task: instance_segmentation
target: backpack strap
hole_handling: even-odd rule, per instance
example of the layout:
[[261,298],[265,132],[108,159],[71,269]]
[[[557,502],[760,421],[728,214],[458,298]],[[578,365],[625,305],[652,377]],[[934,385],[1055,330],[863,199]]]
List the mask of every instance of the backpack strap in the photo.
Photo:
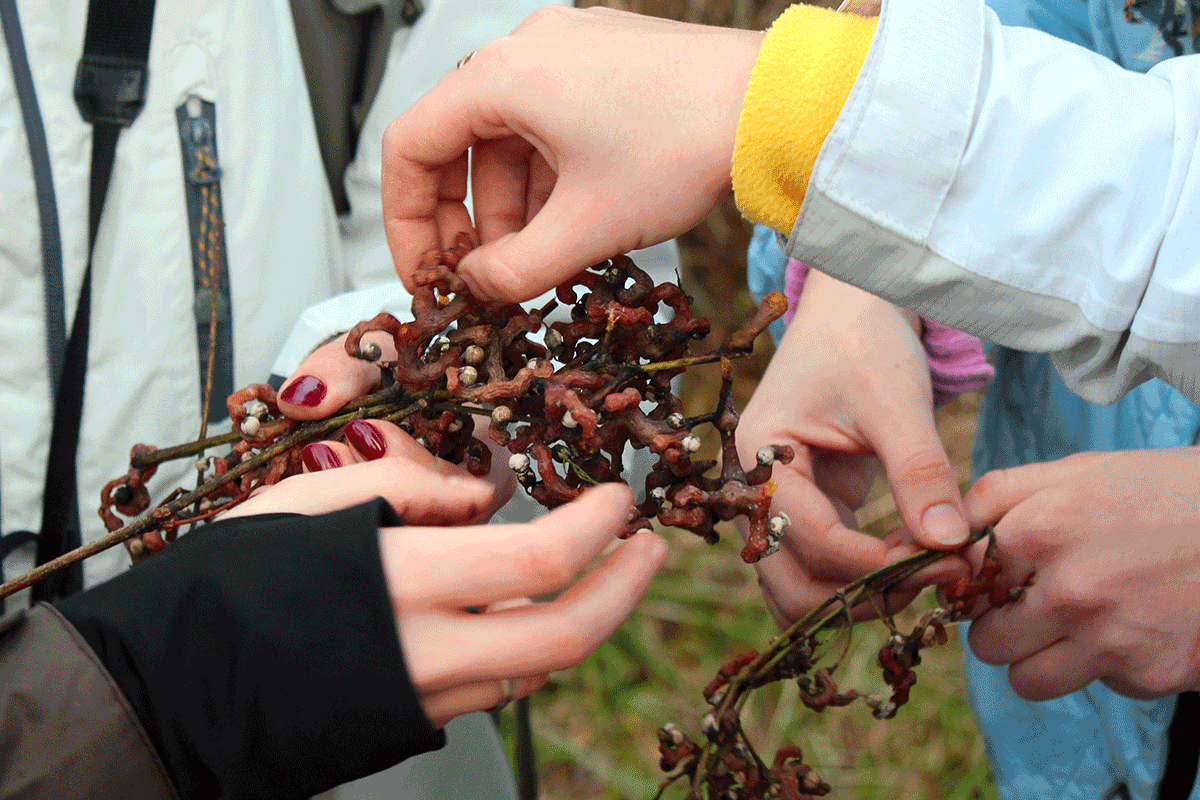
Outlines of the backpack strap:
[[[82,118],[93,125],[89,204],[89,254],[71,331],[65,346],[62,371],[56,395],[44,494],[41,530],[37,545],[37,564],[43,564],[82,544],[78,505],[76,467],[87,366],[93,252],[101,214],[110,181],[120,130],[134,121],[144,105],[148,74],[148,55],[155,0],[90,0],[82,57],[77,68],[74,97]],[[31,595],[34,602],[66,596],[83,588],[82,565],[77,563],[34,584]]]

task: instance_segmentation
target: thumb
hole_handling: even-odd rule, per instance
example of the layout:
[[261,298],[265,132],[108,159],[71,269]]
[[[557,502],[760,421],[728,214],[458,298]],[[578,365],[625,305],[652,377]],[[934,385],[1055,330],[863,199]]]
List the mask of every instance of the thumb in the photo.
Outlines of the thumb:
[[[345,334],[335,340],[314,350],[280,388],[278,399],[280,408],[287,417],[299,420],[322,419],[331,415],[351,400],[373,391],[380,384],[380,370],[375,363],[347,355],[344,345]],[[376,343],[382,350],[381,360],[393,360],[396,356],[394,345],[390,337],[380,332],[373,332],[363,336],[363,345]]]
[[903,520],[919,546],[934,549],[947,549],[963,545],[969,533],[956,473],[937,434],[931,410],[924,408],[915,413],[882,415],[878,426],[870,438],[884,464],[897,506]]
[[466,281],[477,298],[509,302],[523,302],[555,287],[586,269],[611,257],[646,245],[635,242],[621,241],[611,232],[629,228],[618,220],[618,208],[602,188],[576,189],[565,174],[558,181],[545,204],[520,231],[502,236],[473,250],[465,256],[457,271]]

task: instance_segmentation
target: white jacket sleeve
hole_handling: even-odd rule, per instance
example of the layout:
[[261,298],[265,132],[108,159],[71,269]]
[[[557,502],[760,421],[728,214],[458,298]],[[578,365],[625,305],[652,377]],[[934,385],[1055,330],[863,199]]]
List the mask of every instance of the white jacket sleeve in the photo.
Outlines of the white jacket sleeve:
[[1112,402],[1135,385],[1157,376],[1200,401],[1200,109],[1200,56],[1172,59],[1144,75],[1124,70],[1094,53],[1036,31],[1001,26],[981,0],[885,2],[873,44],[858,80],[816,163],[804,205],[788,243],[788,255],[944,323],[1016,349],[1050,353],[1067,383],[1089,401]]

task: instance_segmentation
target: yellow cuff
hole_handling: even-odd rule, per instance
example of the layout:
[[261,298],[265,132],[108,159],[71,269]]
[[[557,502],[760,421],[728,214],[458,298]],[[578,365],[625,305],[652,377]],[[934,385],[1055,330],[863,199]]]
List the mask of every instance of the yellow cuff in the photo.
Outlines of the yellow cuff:
[[788,235],[793,228],[800,210],[815,161],[850,92],[868,53],[877,24],[877,17],[864,17],[803,4],[792,6],[778,18],[766,36],[751,75],[739,121],[732,166],[733,187],[738,208],[746,218]]

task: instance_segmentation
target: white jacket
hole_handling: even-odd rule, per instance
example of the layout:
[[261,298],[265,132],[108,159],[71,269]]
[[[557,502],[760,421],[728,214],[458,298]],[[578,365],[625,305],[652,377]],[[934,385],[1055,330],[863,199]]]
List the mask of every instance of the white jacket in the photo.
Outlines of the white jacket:
[[1094,402],[1109,402],[1150,377],[1160,377],[1200,401],[1200,126],[1200,56],[1173,58],[1143,75],[1120,68],[1104,57],[1034,30],[1002,27],[981,0],[884,2],[877,33],[861,73],[816,163],[803,208],[788,242],[788,255],[939,321],[1013,348],[1050,354],[1070,387]]
[[[235,387],[266,379],[279,349],[303,309],[346,290],[373,285],[398,285],[383,234],[379,194],[382,129],[453,66],[462,55],[511,30],[543,0],[427,0],[425,12],[412,29],[400,28],[392,42],[388,66],[345,180],[352,211],[338,219],[323,169],[289,3],[254,0],[219,0],[200,4],[159,1],[155,12],[146,107],[121,135],[95,252],[89,362],[78,462],[80,516],[86,540],[104,532],[96,513],[101,486],[127,469],[129,448],[140,441],[162,446],[193,440],[199,432],[200,391],[192,266],[176,108],[192,95],[214,103],[232,300]],[[48,371],[39,219],[29,150],[7,51],[0,40],[0,348],[0,522],[3,531],[39,530],[52,407]],[[19,15],[49,149],[61,233],[68,326],[74,313],[86,260],[91,130],[75,107],[71,91],[82,47],[87,3],[74,0],[19,0]],[[151,485],[156,495],[196,480],[191,462],[186,460],[162,466]],[[112,575],[128,563],[122,547],[85,562],[87,585]],[[292,343],[301,355],[324,333],[376,312],[377,308],[344,309],[342,315]],[[31,566],[31,546],[6,560],[7,577]],[[210,433],[227,431],[226,424],[213,424]]]

